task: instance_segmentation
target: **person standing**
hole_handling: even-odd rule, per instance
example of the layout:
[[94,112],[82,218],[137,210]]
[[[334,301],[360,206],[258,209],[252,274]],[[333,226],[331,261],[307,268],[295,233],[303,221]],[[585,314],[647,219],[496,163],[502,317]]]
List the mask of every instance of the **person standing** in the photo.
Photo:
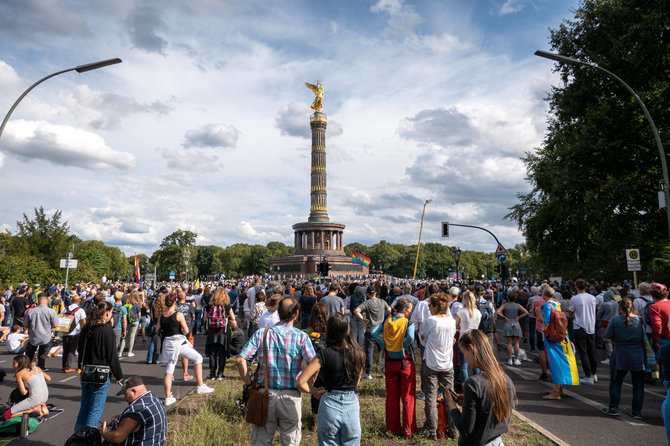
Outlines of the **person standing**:
[[[554,342],[550,341],[543,335],[545,348],[549,362],[552,374],[552,381],[554,388],[551,392],[543,397],[545,399],[560,400],[562,396],[562,386],[567,385],[579,385],[579,377],[574,353],[570,339],[566,328],[565,337],[561,342]],[[555,291],[548,285],[544,285],[541,289],[541,294],[545,303],[541,312],[537,314],[541,319],[543,326],[543,333],[549,325],[551,318],[551,312],[556,311],[561,312],[561,306],[556,297]]]
[[339,286],[336,284],[331,284],[329,288],[328,294],[318,301],[325,304],[328,310],[328,315],[329,315],[335,312],[339,312],[344,315],[344,306],[342,298],[338,297]]
[[[365,335],[365,352],[366,356],[365,365],[365,373],[362,379],[372,379],[371,374],[375,344],[375,342],[371,334],[373,330],[383,323],[386,316],[390,309],[389,305],[384,300],[376,298],[376,291],[373,286],[369,286],[366,292],[368,299],[360,305],[354,310],[354,316],[366,324]],[[379,366],[383,374],[383,362],[380,357]],[[362,316],[365,312],[365,317]]]
[[603,343],[608,357],[600,363],[605,364],[609,364],[613,348],[611,339],[605,336],[605,332],[611,320],[619,314],[619,306],[615,298],[614,292],[610,289],[603,294],[603,303],[598,308],[596,314],[596,318],[600,323],[600,327],[596,327],[596,332],[601,331]]
[[219,287],[215,291],[210,302],[209,312],[207,316],[207,335],[205,353],[209,360],[210,381],[216,379],[223,380],[224,376],[224,369],[230,345],[231,340],[229,327],[235,330],[237,326],[235,315],[230,305],[229,295],[223,287]]
[[652,329],[652,341],[654,349],[657,350],[661,347],[670,343],[670,302],[668,299],[668,291],[666,286],[662,284],[653,282],[650,287],[651,296],[654,300],[654,304],[648,307],[649,316]]
[[[422,381],[425,392],[425,416],[426,420],[423,428],[432,440],[437,440],[437,430],[438,416],[436,403],[439,389],[453,389],[454,385],[453,352],[453,347],[456,330],[456,323],[449,311],[450,296],[445,293],[439,292],[432,295],[429,299],[429,309],[432,315],[424,321],[421,337],[425,346],[421,374]],[[448,417],[449,437],[455,439],[455,431],[452,417]]]
[[[78,369],[82,369],[84,365],[91,365],[110,366],[110,377],[114,375],[117,382],[122,382],[123,374],[117,352],[114,332],[109,322],[111,320],[113,308],[111,304],[103,300],[97,306],[93,308],[88,316],[88,322],[84,327],[79,339],[78,350]],[[104,384],[81,383],[82,392],[80,408],[74,430],[75,432],[85,426],[97,428],[100,417],[103,411],[110,385],[109,378]]]
[[[347,317],[338,313],[333,313],[328,320],[326,344],[310,362],[308,366],[297,379],[296,386],[299,390],[317,397],[320,401],[317,422],[318,441],[320,445],[340,445],[355,446],[360,444],[361,437],[360,412],[357,390],[364,367],[365,354],[352,337]],[[307,385],[317,374],[321,378],[321,385]]]
[[499,307],[496,314],[506,321],[502,331],[507,340],[508,365],[521,365],[519,357],[520,340],[523,335],[519,320],[529,314],[526,309],[515,302],[517,294],[513,288],[507,291],[506,303]]
[[26,291],[24,288],[20,288],[17,292],[11,303],[11,306],[14,320],[16,325],[23,327],[24,325],[23,321],[25,313],[30,304],[26,296]]
[[140,323],[142,300],[138,292],[136,291],[132,291],[129,296],[127,302],[124,306],[127,312],[127,335],[121,339],[119,350],[119,356],[121,357],[126,346],[126,341],[128,344],[128,350],[127,357],[134,357],[133,349],[138,329]]
[[597,363],[595,353],[595,330],[596,308],[596,300],[594,296],[586,292],[587,285],[584,279],[580,278],[575,281],[575,287],[578,293],[572,296],[569,301],[568,308],[570,315],[574,318],[573,325],[573,329],[575,342],[585,376],[581,381],[583,384],[594,384],[598,381],[597,374]]
[[[126,337],[128,321],[127,316],[128,315],[127,308],[123,306],[122,298],[124,294],[120,291],[114,292],[113,315],[112,320],[117,350],[120,345],[122,339]],[[119,353],[119,357],[121,357],[121,353]]]
[[501,434],[508,432],[511,415],[517,400],[514,386],[511,380],[503,371],[497,361],[486,335],[476,329],[460,335],[459,346],[466,356],[466,361],[483,372],[472,376],[463,384],[462,411],[458,409],[456,399],[461,400],[460,396],[454,397],[450,391],[445,392],[446,401],[459,433],[459,445],[472,445],[503,446]]
[[[462,296],[462,306],[458,311],[455,317],[456,327],[459,331],[461,335],[473,329],[478,329],[480,321],[482,316],[480,311],[477,307],[474,294],[470,291],[465,291]],[[460,380],[461,384],[468,380],[469,375],[468,370],[468,363],[463,355],[462,351],[459,346],[458,352],[459,358]]]
[[644,395],[644,377],[646,366],[646,350],[645,346],[646,336],[641,319],[634,314],[633,303],[628,299],[624,299],[618,304],[619,314],[611,319],[603,336],[615,343],[610,360],[610,372],[612,377],[609,387],[609,404],[607,408],[603,408],[602,412],[608,415],[619,416],[619,405],[621,398],[621,390],[624,379],[628,371],[632,372],[633,396],[631,411],[631,416],[640,421]]
[[[412,311],[412,305],[407,299],[401,298],[393,309],[393,315],[388,318],[372,332],[372,336],[383,349],[386,361],[385,374],[386,400],[386,432],[407,438],[417,433],[417,426],[415,410],[416,390],[416,369],[412,350],[415,334],[415,328],[408,318]],[[402,418],[400,408],[402,404]]]
[[26,348],[26,355],[32,360],[37,350],[38,352],[37,366],[44,371],[49,371],[45,367],[45,361],[51,346],[51,334],[53,329],[57,328],[58,324],[58,316],[56,312],[48,306],[48,298],[46,293],[41,293],[38,298],[39,305],[31,310],[25,315],[24,322],[25,326],[29,328],[29,342]]
[[63,373],[71,373],[77,371],[73,367],[76,360],[75,352],[76,353],[81,330],[86,323],[86,313],[79,305],[81,297],[75,294],[71,299],[71,304],[63,310],[61,314],[73,316],[73,320],[71,324],[71,331],[63,334],[62,369]]
[[258,371],[260,385],[264,380],[264,362],[263,343],[265,342],[267,353],[269,387],[269,395],[266,424],[262,426],[253,425],[251,435],[251,444],[256,445],[271,445],[276,430],[278,427],[282,445],[299,445],[301,440],[302,397],[296,387],[296,380],[301,371],[302,361],[310,362],[316,355],[308,335],[292,325],[299,316],[299,302],[293,297],[286,297],[281,300],[278,311],[281,323],[259,331],[253,334],[238,356],[236,363],[239,374],[246,386],[252,385],[247,363],[257,358],[259,366]]

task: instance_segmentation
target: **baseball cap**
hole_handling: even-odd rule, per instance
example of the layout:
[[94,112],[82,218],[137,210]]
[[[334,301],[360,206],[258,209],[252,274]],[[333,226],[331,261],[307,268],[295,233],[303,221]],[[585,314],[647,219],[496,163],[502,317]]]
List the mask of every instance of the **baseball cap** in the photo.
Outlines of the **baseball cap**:
[[367,289],[367,294],[372,294],[376,293],[376,290],[374,286],[368,286]]
[[143,384],[143,379],[139,376],[131,376],[123,381],[122,388],[118,391],[116,395],[118,396],[123,395],[125,391],[129,389]]

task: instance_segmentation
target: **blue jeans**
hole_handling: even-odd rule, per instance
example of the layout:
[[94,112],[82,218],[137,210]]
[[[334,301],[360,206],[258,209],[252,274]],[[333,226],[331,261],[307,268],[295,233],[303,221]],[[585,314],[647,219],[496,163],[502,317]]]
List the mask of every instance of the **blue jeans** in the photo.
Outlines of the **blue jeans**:
[[193,328],[192,330],[194,334],[198,333],[200,330],[203,320],[203,310],[201,309],[199,310],[195,310],[195,319],[193,323]]
[[80,409],[74,429],[75,432],[85,426],[96,428],[98,427],[98,422],[102,414],[110,385],[109,379],[106,384],[98,385],[96,384],[82,383],[82,392]]
[[334,390],[323,394],[320,401],[317,419],[317,429],[319,445],[336,445],[355,446],[360,445],[361,436],[360,415],[360,410],[358,397],[354,391],[340,391]]
[[[375,348],[379,351],[381,350],[372,336],[370,332],[365,332],[365,344],[364,348],[366,357],[365,360],[365,373],[370,375],[373,362],[373,359]],[[383,371],[382,364],[379,364],[380,370]]]
[[662,405],[662,411],[663,419],[666,431],[666,435],[670,444],[670,381],[663,381],[664,385],[668,388],[665,400]]
[[463,354],[462,353],[460,346],[458,348],[458,355],[459,365],[460,377],[461,383],[465,383],[467,380],[469,376],[468,369],[468,364],[465,360],[465,358]]
[[158,349],[157,341],[157,336],[151,336],[153,328],[153,324],[150,324],[146,330],[150,335],[150,341],[147,354],[146,361],[151,362],[155,360],[156,362],[160,362],[160,351],[154,351]]

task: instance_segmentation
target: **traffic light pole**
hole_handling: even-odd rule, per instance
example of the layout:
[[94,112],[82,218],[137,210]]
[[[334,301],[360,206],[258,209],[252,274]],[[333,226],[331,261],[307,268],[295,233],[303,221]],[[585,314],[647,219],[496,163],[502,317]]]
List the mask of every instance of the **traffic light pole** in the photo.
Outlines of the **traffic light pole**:
[[[496,241],[498,245],[502,246],[502,245],[496,236],[492,232],[485,228],[477,226],[471,225],[456,224],[452,223],[448,222],[450,223],[446,223],[450,226],[453,226],[471,228],[478,229],[482,230],[490,234]],[[502,275],[502,267],[500,269],[501,277]],[[501,264],[502,265],[502,262],[498,262]]]

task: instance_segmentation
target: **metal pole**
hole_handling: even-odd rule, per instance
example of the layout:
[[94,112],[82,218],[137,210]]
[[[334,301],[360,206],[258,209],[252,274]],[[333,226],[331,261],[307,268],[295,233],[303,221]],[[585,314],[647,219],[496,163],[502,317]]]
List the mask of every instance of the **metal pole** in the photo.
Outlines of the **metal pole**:
[[433,200],[429,199],[424,202],[421,220],[419,237],[416,256],[415,261],[413,276],[413,280],[415,279],[418,262],[419,253],[421,241],[422,230],[425,213],[426,205],[432,202],[432,201]]
[[670,182],[669,178],[666,158],[661,140],[654,122],[646,107],[640,98],[632,88],[622,79],[610,71],[596,64],[585,62],[580,60],[557,54],[550,53],[545,51],[537,50],[534,54],[538,56],[546,58],[563,63],[574,65],[581,65],[601,70],[623,85],[634,98],[642,110],[652,130],[657,148],[661,159],[663,179],[664,179],[664,191],[668,229],[668,234],[670,237]]

